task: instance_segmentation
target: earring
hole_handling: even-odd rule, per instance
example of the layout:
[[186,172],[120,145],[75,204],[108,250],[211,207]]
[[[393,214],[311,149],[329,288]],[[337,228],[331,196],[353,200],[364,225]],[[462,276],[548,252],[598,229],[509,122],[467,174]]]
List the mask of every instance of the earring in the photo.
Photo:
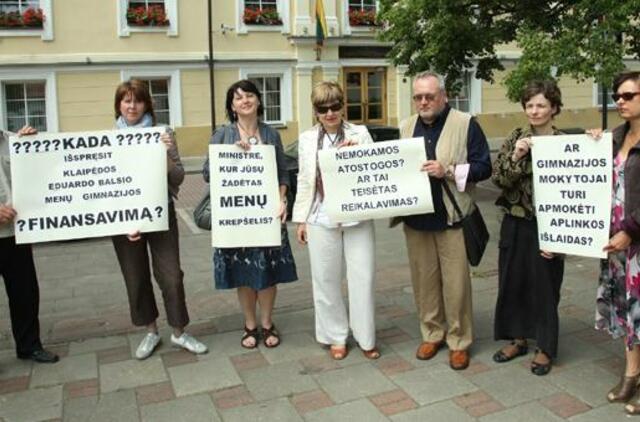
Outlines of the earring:
[[237,119],[237,114],[234,110],[232,113],[232,118],[235,122]]

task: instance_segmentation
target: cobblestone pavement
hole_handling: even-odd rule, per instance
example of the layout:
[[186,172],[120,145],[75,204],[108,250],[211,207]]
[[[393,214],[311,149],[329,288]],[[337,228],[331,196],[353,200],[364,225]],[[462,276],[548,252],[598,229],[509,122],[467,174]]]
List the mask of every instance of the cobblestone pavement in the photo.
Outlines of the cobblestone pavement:
[[623,369],[622,344],[593,329],[594,301],[597,278],[597,260],[568,257],[562,294],[559,359],[548,377],[531,376],[528,368],[529,356],[501,365],[493,363],[490,356],[500,345],[492,340],[493,309],[497,291],[497,213],[492,203],[496,192],[487,185],[481,190],[481,206],[493,237],[481,265],[472,270],[475,330],[471,367],[461,372],[450,370],[445,349],[427,363],[414,358],[419,336],[401,229],[388,229],[384,221],[377,221],[377,329],[382,358],[368,362],[354,346],[345,361],[333,362],[315,340],[307,251],[294,246],[301,281],[279,289],[275,321],[284,338],[280,348],[245,350],[239,344],[242,321],[234,292],[216,292],[212,286],[209,235],[192,226],[188,216],[205,188],[199,175],[188,175],[178,203],[181,237],[181,252],[191,323],[188,330],[209,345],[210,353],[198,357],[170,347],[164,315],[159,320],[164,343],[152,357],[144,361],[135,360],[132,353],[144,333],[130,324],[124,287],[110,240],[100,239],[41,245],[34,247],[41,288],[41,327],[46,346],[63,356],[55,365],[35,365],[14,359],[5,295],[0,298],[0,421],[244,421],[248,420],[315,421],[431,420],[532,421],[603,421],[626,420],[622,406],[608,404],[605,395]]

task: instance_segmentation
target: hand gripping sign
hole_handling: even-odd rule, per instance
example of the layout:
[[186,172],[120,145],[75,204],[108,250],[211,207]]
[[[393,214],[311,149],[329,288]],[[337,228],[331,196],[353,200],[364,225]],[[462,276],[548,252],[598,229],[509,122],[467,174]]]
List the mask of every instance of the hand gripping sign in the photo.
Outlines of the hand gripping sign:
[[539,244],[541,250],[552,252],[601,258],[606,258],[606,253],[601,250],[608,242],[611,213],[612,165],[612,140],[610,132],[597,141],[587,135],[563,135],[539,137],[533,137],[532,158],[535,206],[537,216]]
[[419,170],[426,158],[423,138],[412,138],[337,149],[327,149],[319,152],[319,159],[325,196],[324,207],[331,221],[338,223],[407,215],[429,213],[434,211],[428,174]]
[[165,128],[154,128],[68,133],[40,133],[36,135],[10,138],[10,144],[13,206],[17,212],[15,231],[17,244],[124,234],[136,231],[144,232],[168,230],[167,217],[167,159],[166,148],[159,138]]
[[209,152],[211,213],[212,217],[212,246],[221,248],[281,246],[280,221],[278,217],[280,201],[275,152],[273,145],[254,145],[248,152],[235,145],[209,145]]

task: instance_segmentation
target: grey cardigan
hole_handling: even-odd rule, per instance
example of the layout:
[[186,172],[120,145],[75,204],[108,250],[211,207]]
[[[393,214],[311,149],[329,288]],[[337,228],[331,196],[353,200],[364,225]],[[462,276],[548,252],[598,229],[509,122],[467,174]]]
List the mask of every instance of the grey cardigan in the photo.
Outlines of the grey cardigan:
[[[276,160],[279,185],[290,187],[290,178],[286,167],[283,147],[279,133],[269,125],[259,121],[258,126],[260,137],[264,145],[273,145],[275,149]],[[234,124],[229,124],[216,129],[211,138],[210,144],[233,144],[241,139],[237,126]],[[206,182],[209,183],[209,159],[208,157],[203,166],[203,176]]]

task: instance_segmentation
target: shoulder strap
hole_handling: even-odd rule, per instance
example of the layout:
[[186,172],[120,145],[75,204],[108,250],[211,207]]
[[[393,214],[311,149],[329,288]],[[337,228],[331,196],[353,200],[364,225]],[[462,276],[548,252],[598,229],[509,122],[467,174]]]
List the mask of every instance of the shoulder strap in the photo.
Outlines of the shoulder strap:
[[453,194],[450,189],[446,180],[442,180],[443,189],[444,189],[461,221],[464,217],[457,203]]

